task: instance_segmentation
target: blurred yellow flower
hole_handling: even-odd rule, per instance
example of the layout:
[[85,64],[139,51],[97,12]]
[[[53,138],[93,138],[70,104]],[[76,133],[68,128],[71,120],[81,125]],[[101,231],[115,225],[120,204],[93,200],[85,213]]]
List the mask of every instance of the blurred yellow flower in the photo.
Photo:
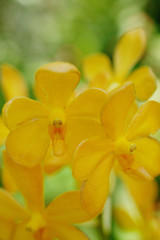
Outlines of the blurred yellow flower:
[[23,96],[28,96],[28,90],[27,85],[23,77],[19,71],[13,67],[8,64],[3,64],[1,67],[1,84],[2,90],[6,100],[9,100],[14,97]]
[[[135,104],[135,92],[133,83],[126,83],[126,84],[110,93],[101,114],[101,119],[102,127],[100,132],[100,136],[88,139],[81,143],[78,148],[76,153],[73,171],[74,176],[79,180],[84,182],[81,196],[83,208],[91,214],[99,213],[101,212],[107,197],[109,185],[109,178],[110,172],[114,164],[125,173],[139,178],[145,180],[152,180],[154,176],[158,175],[160,172],[160,143],[148,135],[154,134],[160,127],[160,103],[154,101],[150,101],[144,104],[137,110],[137,106]],[[115,162],[116,158],[119,162]]]
[[148,99],[152,95],[156,88],[156,80],[155,76],[153,72],[150,67],[144,66],[140,67],[134,71],[130,75],[130,72],[134,66],[139,60],[143,56],[145,48],[146,42],[146,38],[144,30],[142,28],[138,28],[128,32],[122,36],[117,45],[114,52],[113,57],[113,68],[110,60],[108,56],[104,54],[100,53],[94,54],[85,58],[84,62],[83,67],[84,74],[89,81],[91,87],[98,87],[110,91],[128,81],[132,81],[135,85],[137,99],[144,101]]
[[[23,96],[28,96],[28,89],[24,79],[20,72],[16,69],[8,64],[3,64],[1,67],[1,85],[2,91],[6,100],[10,100],[11,99],[14,97]],[[17,188],[14,183],[7,170],[3,166],[2,175],[2,179],[3,185],[5,188],[6,189],[13,192],[17,190]],[[2,120],[2,118],[0,115],[0,145],[2,145],[5,143],[7,136],[9,132],[7,128],[4,124]]]
[[73,191],[65,193],[58,197],[49,204],[46,208],[44,207],[43,190],[43,174],[41,166],[39,165],[29,168],[20,165],[13,161],[5,151],[4,153],[4,159],[6,167],[12,176],[27,203],[27,207],[21,207],[7,192],[0,188],[0,220],[1,238],[7,240],[11,239],[11,235],[13,240],[20,240],[24,239],[29,240],[33,239],[42,240],[50,240],[55,238],[72,240],[73,239],[86,240],[89,238],[84,234],[77,228],[71,225],[73,224],[84,222],[89,220],[92,218],[81,208],[80,199],[80,191]]
[[155,181],[150,182],[146,182],[138,181],[127,176],[122,173],[122,178],[126,186],[118,190],[119,195],[115,201],[114,208],[114,217],[117,222],[122,229],[128,232],[138,232],[141,237],[140,239],[145,240],[160,240],[160,219],[158,216],[158,212],[156,208],[156,202],[158,194],[158,186]]
[[53,152],[55,156],[62,157],[68,150],[70,154],[81,141],[98,133],[100,126],[98,122],[100,119],[100,112],[103,105],[107,98],[107,95],[105,91],[98,89],[88,89],[82,93],[71,102],[69,100],[80,79],[80,73],[76,67],[68,63],[60,62],[55,62],[42,66],[36,73],[36,82],[38,91],[42,101],[42,103],[25,97],[14,98],[5,104],[3,111],[3,119],[10,132],[6,141],[6,149],[10,156],[16,161],[23,165],[29,166],[33,166],[39,163],[43,160],[48,149],[51,140]]
[[5,142],[7,136],[9,132],[7,128],[4,124],[1,115],[0,118],[0,145],[3,145]]
[[[2,91],[4,95],[6,100],[9,100],[13,98],[14,97],[23,96],[27,96],[28,94],[28,90],[24,80],[22,76],[16,69],[11,66],[7,64],[3,64],[1,67],[1,85]],[[5,141],[8,134],[8,130],[4,124],[0,115],[0,133],[1,131],[0,140],[0,145],[3,145]]]

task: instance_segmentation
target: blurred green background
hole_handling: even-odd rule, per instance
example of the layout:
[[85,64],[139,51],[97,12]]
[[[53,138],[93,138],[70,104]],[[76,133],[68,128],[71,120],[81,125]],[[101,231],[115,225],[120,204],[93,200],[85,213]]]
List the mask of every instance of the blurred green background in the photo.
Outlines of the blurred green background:
[[[0,0],[0,64],[9,63],[21,71],[31,90],[34,80],[35,70],[43,64],[57,60],[62,60],[72,62],[81,70],[83,58],[89,54],[97,52],[104,52],[112,58],[112,54],[115,46],[120,36],[125,32],[136,27],[144,27],[146,31],[148,38],[147,48],[144,56],[139,64],[142,65],[148,64],[152,68],[158,79],[160,76],[160,0],[67,0]],[[50,202],[55,196],[62,192],[70,190],[74,190],[76,186],[70,170],[65,169],[58,173],[54,176],[50,176],[45,179],[45,184],[46,202]],[[107,237],[108,230],[114,226],[107,226],[107,222],[108,216],[105,211],[103,215],[97,220],[88,224],[88,226],[82,227],[90,237],[91,240],[114,239],[124,240],[124,237],[117,238],[112,230],[111,235]],[[0,89],[0,108],[4,103],[3,95]],[[127,240],[131,239],[135,240],[133,235],[132,238],[127,237]]]
[[0,0],[0,63],[6,62],[12,64],[23,72],[26,78],[29,83],[33,82],[35,69],[42,64],[57,60],[65,60],[74,63],[80,68],[83,57],[88,54],[100,51],[106,53],[111,56],[115,45],[120,36],[129,29],[142,26],[146,29],[148,36],[148,44],[146,54],[142,60],[144,64],[150,64],[157,76],[160,76],[160,24],[160,0],[71,0]]

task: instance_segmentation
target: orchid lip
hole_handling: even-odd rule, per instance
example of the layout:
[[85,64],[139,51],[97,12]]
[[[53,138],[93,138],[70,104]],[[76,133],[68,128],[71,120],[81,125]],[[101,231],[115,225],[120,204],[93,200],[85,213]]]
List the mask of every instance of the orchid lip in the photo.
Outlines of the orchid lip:
[[64,155],[66,149],[65,144],[66,127],[66,125],[62,120],[58,119],[57,119],[53,121],[53,124],[50,124],[49,127],[49,134],[52,140],[52,146],[54,155],[58,157]]

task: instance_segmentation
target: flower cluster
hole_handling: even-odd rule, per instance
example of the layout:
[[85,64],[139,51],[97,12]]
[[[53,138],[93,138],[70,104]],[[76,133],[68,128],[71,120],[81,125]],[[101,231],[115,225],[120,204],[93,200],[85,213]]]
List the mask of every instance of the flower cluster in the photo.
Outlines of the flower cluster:
[[[84,91],[79,94],[75,92],[80,80],[80,72],[74,65],[64,62],[55,62],[44,65],[37,70],[35,77],[35,93],[37,100],[28,98],[28,92],[23,80],[17,71],[6,65],[2,66],[2,88],[7,101],[2,110],[3,123],[0,118],[1,138],[1,144],[5,143],[5,150],[3,154],[4,164],[2,174],[4,189],[0,189],[0,239],[5,240],[35,239],[40,240],[51,240],[55,239],[66,240],[76,239],[81,240],[89,239],[86,235],[73,225],[85,222],[94,218],[102,212],[112,184],[110,177],[111,173],[115,176],[122,179],[128,188],[133,190],[132,195],[136,200],[134,187],[140,196],[146,188],[150,189],[154,178],[160,174],[160,142],[153,136],[160,129],[160,103],[148,100],[156,88],[156,79],[154,74],[148,66],[143,66],[131,72],[133,67],[143,55],[145,49],[146,37],[143,29],[135,29],[122,36],[115,49],[113,59],[113,68],[110,60],[106,55],[99,53],[87,57],[84,61],[83,70],[88,82]],[[44,194],[44,174],[53,173],[65,165],[70,165],[74,177],[77,181],[79,187],[76,191],[66,192],[54,199],[49,205],[45,207]],[[151,219],[144,209],[149,209],[150,202],[143,207],[142,202],[137,200],[136,204],[141,210],[140,216],[145,213],[145,217],[134,224],[126,209],[120,205],[115,206],[114,214],[116,221],[125,227],[127,222],[132,226],[144,231],[145,239],[153,239],[151,234],[146,235],[144,230],[146,222],[150,226]],[[12,197],[12,192],[18,190],[23,195],[26,204],[22,206]],[[160,236],[157,226],[153,231],[155,236]],[[143,103],[139,101],[147,101]]]

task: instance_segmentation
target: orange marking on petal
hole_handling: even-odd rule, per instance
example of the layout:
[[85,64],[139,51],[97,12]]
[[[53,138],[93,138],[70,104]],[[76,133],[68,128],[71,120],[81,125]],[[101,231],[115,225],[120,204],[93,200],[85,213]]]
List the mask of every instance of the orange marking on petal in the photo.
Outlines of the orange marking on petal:
[[66,125],[60,120],[54,120],[53,123],[53,125],[50,124],[49,127],[49,133],[52,140],[52,144],[53,150],[55,156],[63,156],[65,152],[66,148],[65,139],[66,129]]
[[46,229],[42,229],[38,230],[38,231],[34,233],[34,238],[37,240],[52,240],[52,238],[51,237]]
[[124,171],[128,171],[126,170],[130,169],[132,162],[133,164],[134,159],[134,155],[132,154],[121,154],[123,155],[118,156],[118,161],[123,170]]

